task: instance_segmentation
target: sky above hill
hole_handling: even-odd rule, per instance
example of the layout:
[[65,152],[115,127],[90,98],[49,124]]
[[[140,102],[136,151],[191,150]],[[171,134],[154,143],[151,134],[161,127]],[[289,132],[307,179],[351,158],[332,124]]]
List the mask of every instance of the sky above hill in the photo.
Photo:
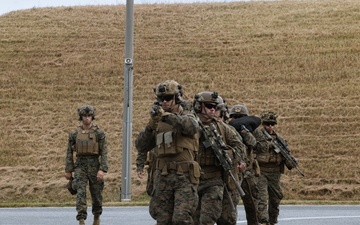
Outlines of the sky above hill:
[[[13,11],[20,10],[35,8],[51,7],[68,6],[76,6],[97,5],[113,5],[126,4],[126,0],[60,0],[4,0],[0,0],[0,15]],[[134,4],[148,4],[163,3],[167,4],[178,3],[183,3],[204,2],[221,2],[244,1],[252,1],[250,0],[134,0]]]

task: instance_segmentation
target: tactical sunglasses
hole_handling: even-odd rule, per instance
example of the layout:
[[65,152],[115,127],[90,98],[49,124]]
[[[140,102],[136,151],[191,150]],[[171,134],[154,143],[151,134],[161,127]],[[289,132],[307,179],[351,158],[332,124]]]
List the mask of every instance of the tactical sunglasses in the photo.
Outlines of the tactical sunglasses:
[[217,107],[217,105],[215,104],[208,103],[204,103],[204,106],[208,109],[216,109]]
[[264,125],[267,126],[274,126],[277,124],[273,122],[264,122]]
[[158,98],[160,101],[164,101],[164,100],[168,102],[169,101],[173,100],[174,99],[174,95],[165,95],[163,96],[158,96]]

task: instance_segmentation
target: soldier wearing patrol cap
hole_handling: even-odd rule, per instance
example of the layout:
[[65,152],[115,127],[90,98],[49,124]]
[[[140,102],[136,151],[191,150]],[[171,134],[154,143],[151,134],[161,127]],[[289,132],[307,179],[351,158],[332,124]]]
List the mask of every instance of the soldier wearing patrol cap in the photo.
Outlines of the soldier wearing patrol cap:
[[280,183],[280,177],[284,172],[285,164],[288,169],[292,169],[293,166],[289,163],[275,147],[271,139],[281,139],[285,143],[287,142],[277,134],[274,129],[278,122],[277,119],[278,117],[276,113],[269,111],[264,113],[261,115],[262,123],[262,128],[260,128],[260,132],[254,133],[257,143],[254,149],[260,168],[260,175],[258,179],[257,185],[259,192],[258,215],[258,219],[261,225],[273,225],[278,222],[279,208],[280,202],[284,196]]
[[[95,120],[95,113],[96,109],[90,105],[83,105],[77,109],[77,113],[82,124],[74,130],[69,133],[68,144],[66,154],[65,176],[67,180],[72,180],[71,184],[72,186],[68,188],[71,193],[76,195],[76,206],[77,214],[76,218],[79,222],[79,225],[85,225],[85,221],[87,217],[86,187],[88,182],[92,201],[92,212],[94,216],[93,225],[100,225],[100,216],[102,213],[102,193],[104,186],[104,175],[108,170],[108,163],[107,156],[108,150],[105,132],[92,122]],[[74,153],[76,156],[76,161],[74,164]]]

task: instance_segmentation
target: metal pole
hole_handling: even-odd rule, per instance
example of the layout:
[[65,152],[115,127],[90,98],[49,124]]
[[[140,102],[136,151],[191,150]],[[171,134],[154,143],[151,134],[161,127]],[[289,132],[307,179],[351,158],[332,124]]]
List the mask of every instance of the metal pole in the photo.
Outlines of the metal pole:
[[127,0],[126,7],[126,22],[125,45],[125,52],[124,56],[125,60],[124,71],[124,88],[123,111],[123,128],[122,151],[122,162],[121,185],[121,192],[120,201],[131,201],[131,182],[132,148],[132,105],[133,73],[133,33],[134,25],[133,20],[134,14],[133,10],[134,0]]

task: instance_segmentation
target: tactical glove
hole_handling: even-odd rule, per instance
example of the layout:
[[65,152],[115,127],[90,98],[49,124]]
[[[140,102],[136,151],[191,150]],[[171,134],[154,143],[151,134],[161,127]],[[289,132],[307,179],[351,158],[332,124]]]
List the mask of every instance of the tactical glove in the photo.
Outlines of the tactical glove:
[[161,117],[164,112],[164,111],[161,106],[157,104],[153,104],[152,107],[152,109],[150,113],[150,119],[147,125],[149,127],[153,130],[155,130],[157,127],[158,123],[161,119]]

